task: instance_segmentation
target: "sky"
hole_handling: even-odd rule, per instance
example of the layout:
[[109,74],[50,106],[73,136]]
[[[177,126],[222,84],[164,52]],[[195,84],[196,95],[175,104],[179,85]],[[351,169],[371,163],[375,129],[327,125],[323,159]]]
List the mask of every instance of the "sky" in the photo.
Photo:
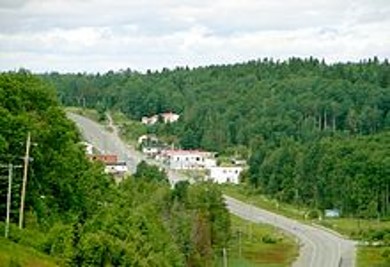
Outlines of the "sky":
[[329,63],[355,61],[376,56],[380,59],[390,58],[390,0],[191,0],[0,0],[0,71],[25,68],[35,72],[103,72],[130,68],[137,71],[158,70],[180,66],[187,66],[191,67],[242,62],[266,57],[283,60],[292,57],[307,57],[311,56],[322,59]]

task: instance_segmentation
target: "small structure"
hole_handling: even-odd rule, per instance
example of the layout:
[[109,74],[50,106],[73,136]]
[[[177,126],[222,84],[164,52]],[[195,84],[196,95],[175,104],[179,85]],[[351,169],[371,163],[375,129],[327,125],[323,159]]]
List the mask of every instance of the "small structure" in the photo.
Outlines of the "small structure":
[[170,112],[166,113],[161,114],[164,123],[173,123],[177,121],[180,117],[180,115]]
[[138,143],[139,145],[144,144],[158,143],[159,141],[159,140],[156,136],[152,135],[148,135],[147,134],[140,136],[138,139]]
[[92,155],[93,153],[93,145],[87,142],[82,142],[83,147],[84,146],[86,154],[88,155]]
[[142,117],[141,122],[144,124],[149,125],[153,125],[158,122],[158,115],[154,115],[150,117],[143,116],[145,117]]
[[325,217],[330,218],[336,218],[340,217],[340,210],[338,209],[325,209],[324,213]]
[[146,125],[152,125],[156,124],[159,120],[159,117],[161,117],[163,123],[173,123],[177,121],[180,117],[180,115],[175,113],[169,112],[165,112],[167,113],[158,114],[148,117],[146,116],[142,117],[141,122]]
[[208,168],[209,170],[209,175],[208,180],[221,184],[222,183],[230,183],[239,184],[239,178],[241,171],[242,173],[243,168],[238,166],[230,166],[228,167],[217,166]]
[[116,163],[118,162],[118,158],[117,155],[111,154],[91,154],[93,155],[89,155],[89,158],[94,161],[99,161],[105,164],[105,165],[110,164]]
[[89,155],[89,158],[94,161],[98,161],[103,163],[105,167],[104,172],[109,174],[113,174],[113,175],[122,177],[128,172],[128,168],[126,162],[119,162],[118,159],[117,155],[111,154],[96,154],[94,155]]
[[117,162],[115,163],[110,163],[105,165],[105,173],[111,174],[119,176],[123,176],[124,174],[128,172],[128,168],[126,162]]
[[146,147],[142,147],[142,152],[148,156],[149,157],[154,157],[160,153],[160,148],[155,146],[154,147],[144,146]]
[[195,150],[164,150],[159,154],[159,159],[162,159],[171,169],[182,170],[201,169],[205,169],[209,167],[216,166],[216,161],[214,157],[214,153],[210,152],[201,151]]

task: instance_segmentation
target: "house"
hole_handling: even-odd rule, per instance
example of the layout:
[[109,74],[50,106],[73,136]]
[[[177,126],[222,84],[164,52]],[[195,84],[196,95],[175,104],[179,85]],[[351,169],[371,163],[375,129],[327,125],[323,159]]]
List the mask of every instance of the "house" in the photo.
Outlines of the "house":
[[166,113],[161,114],[161,115],[163,119],[164,123],[172,123],[178,121],[178,120],[180,117],[180,115],[170,112]]
[[119,176],[122,176],[128,172],[128,168],[126,162],[117,162],[113,163],[109,163],[105,165],[105,173],[111,174]]
[[181,117],[178,114],[170,112],[166,112],[158,115],[154,115],[150,117],[144,116],[143,118],[142,116],[141,122],[146,125],[152,125],[156,124],[159,120],[159,117],[161,117],[162,121],[165,123],[172,123],[178,121],[178,119]]
[[119,162],[118,159],[117,155],[113,154],[97,154],[93,155],[89,155],[89,158],[94,161],[99,161],[103,163],[105,167],[104,172],[109,174],[113,174],[116,176],[124,176],[124,174],[128,172],[128,168],[126,162]]
[[82,142],[83,147],[84,146],[86,154],[88,155],[92,155],[93,153],[93,145],[87,142]]
[[140,145],[146,143],[157,143],[159,141],[157,137],[153,135],[148,135],[147,134],[140,136],[138,139],[138,144]]
[[209,172],[209,177],[207,179],[219,184],[224,183],[230,183],[239,184],[239,178],[241,171],[242,173],[243,168],[238,166],[230,166],[226,167],[220,166],[213,166],[215,167],[210,167],[208,168]]
[[158,122],[158,115],[154,115],[150,117],[143,116],[145,117],[142,117],[141,122],[144,124],[149,125],[153,125]]
[[143,147],[142,148],[142,152],[148,156],[150,157],[154,157],[160,153],[160,148],[155,146],[154,147],[150,146],[145,146]]
[[205,169],[209,167],[216,166],[216,160],[213,153],[209,152],[202,151],[196,150],[163,150],[158,157],[162,160],[168,165],[170,169],[182,170],[201,169]]
[[89,158],[94,161],[99,161],[105,164],[105,165],[110,164],[116,163],[118,162],[118,158],[117,155],[111,154],[91,154],[90,156],[89,154]]

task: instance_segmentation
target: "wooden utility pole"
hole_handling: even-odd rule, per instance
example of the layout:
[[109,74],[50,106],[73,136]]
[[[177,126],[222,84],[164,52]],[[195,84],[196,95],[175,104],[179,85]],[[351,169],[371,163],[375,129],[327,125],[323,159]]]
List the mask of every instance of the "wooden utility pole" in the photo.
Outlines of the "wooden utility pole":
[[19,219],[19,227],[21,230],[23,226],[24,206],[25,200],[26,188],[28,172],[29,155],[30,151],[31,140],[31,136],[30,132],[28,132],[26,144],[26,150],[24,160],[24,165],[23,180],[21,196],[20,210]]
[[13,167],[11,163],[9,163],[8,170],[8,187],[7,198],[6,213],[6,217],[5,234],[5,238],[8,238],[9,229],[10,217],[11,197],[12,183],[12,175]]
[[223,267],[228,267],[227,252],[225,246],[223,249]]

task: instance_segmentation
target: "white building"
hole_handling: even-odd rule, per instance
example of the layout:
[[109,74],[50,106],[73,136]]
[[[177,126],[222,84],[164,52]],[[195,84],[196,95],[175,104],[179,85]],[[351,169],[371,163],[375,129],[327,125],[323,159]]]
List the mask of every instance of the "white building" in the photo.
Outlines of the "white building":
[[110,163],[106,163],[105,168],[105,173],[112,174],[120,176],[122,176],[128,172],[128,168],[126,162],[114,162]]
[[159,119],[159,116],[161,116],[163,122],[166,123],[173,123],[177,121],[180,117],[180,115],[175,113],[170,112],[166,112],[159,115],[154,115],[150,117],[145,117],[147,116],[142,117],[141,122],[144,124],[149,125],[153,125],[157,123]]
[[139,145],[145,143],[150,143],[152,142],[157,143],[159,141],[157,137],[153,135],[148,135],[147,134],[140,136],[138,139],[138,143]]
[[143,116],[145,117],[142,117],[141,122],[144,124],[148,125],[152,125],[158,122],[158,115],[154,115],[150,117]]
[[165,150],[161,152],[160,157],[168,164],[169,168],[178,170],[205,169],[211,167],[216,166],[216,161],[213,154],[214,153],[194,150]]
[[161,114],[161,115],[163,119],[164,123],[172,123],[178,121],[178,120],[180,117],[180,115],[170,112],[166,113]]
[[82,142],[83,146],[84,144],[86,154],[88,155],[92,155],[93,153],[93,145],[87,142]]
[[209,178],[208,179],[216,183],[230,183],[239,184],[239,180],[240,172],[241,174],[243,168],[238,166],[230,167],[215,166],[213,167],[208,168],[210,172],[209,174]]
[[160,148],[158,147],[143,147],[142,150],[143,153],[150,157],[153,157],[160,153]]

